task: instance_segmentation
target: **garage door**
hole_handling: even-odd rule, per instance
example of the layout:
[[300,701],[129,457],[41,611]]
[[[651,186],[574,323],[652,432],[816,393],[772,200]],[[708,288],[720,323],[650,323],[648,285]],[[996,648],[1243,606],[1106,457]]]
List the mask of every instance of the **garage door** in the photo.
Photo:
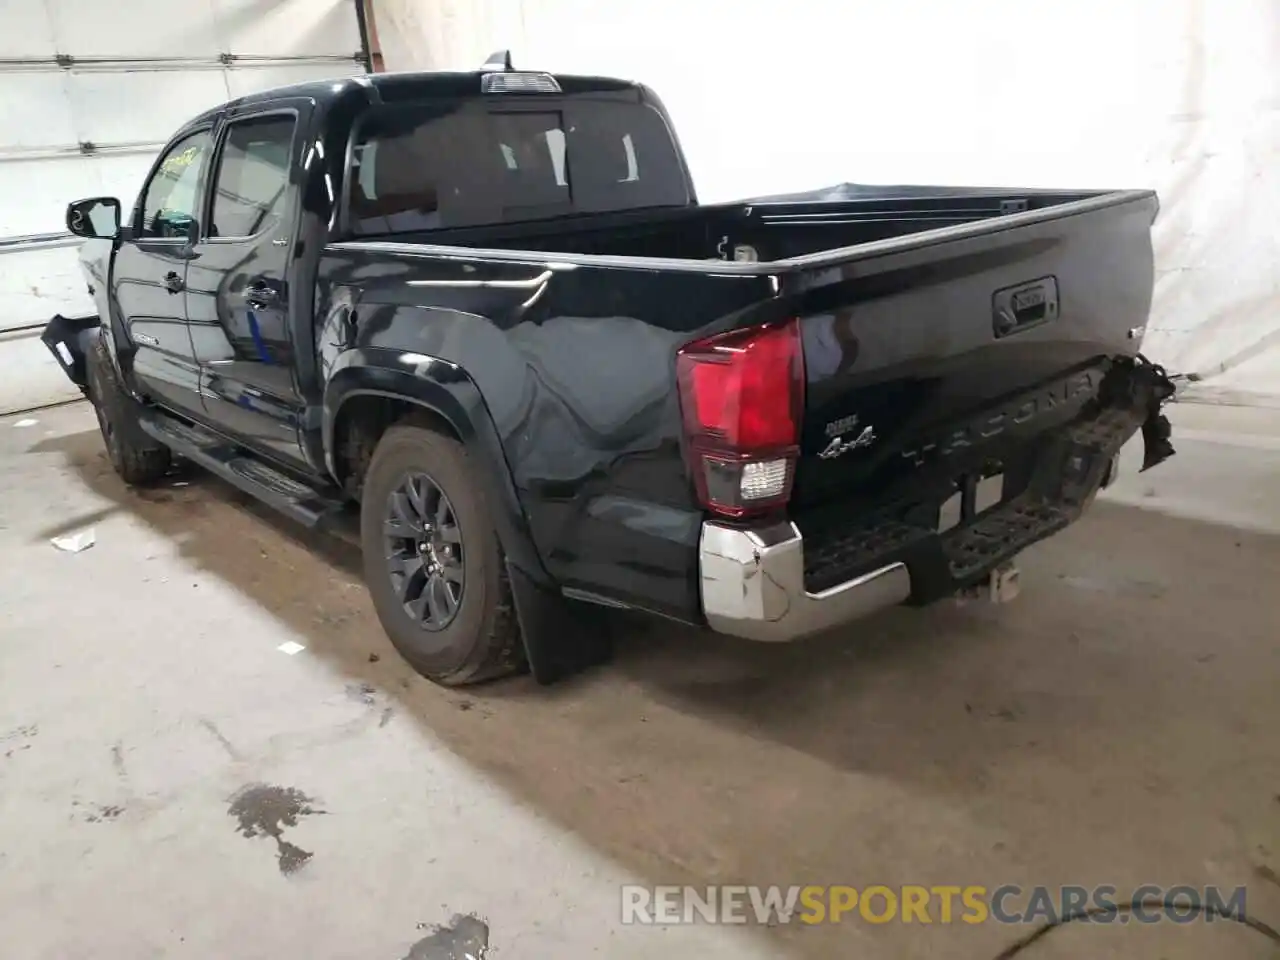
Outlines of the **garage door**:
[[116,195],[129,207],[157,151],[178,125],[204,109],[233,97],[283,84],[364,72],[364,60],[354,0],[206,0],[176,4],[171,0],[8,0],[0,6],[0,269],[0,413],[48,404],[77,395],[38,339],[40,330],[52,314],[87,315],[94,311],[77,268],[76,242],[64,232],[64,209],[70,199],[96,195]]

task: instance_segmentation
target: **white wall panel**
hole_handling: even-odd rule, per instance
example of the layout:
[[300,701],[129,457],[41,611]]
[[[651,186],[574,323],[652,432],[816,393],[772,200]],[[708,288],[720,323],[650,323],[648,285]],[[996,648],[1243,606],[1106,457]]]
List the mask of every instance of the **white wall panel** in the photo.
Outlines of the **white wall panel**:
[[[822,0],[701,0],[439,0],[429,8],[415,0],[375,0],[375,15],[387,69],[473,69],[493,48],[510,47],[517,66],[633,77],[655,87],[674,116],[703,199],[712,201],[853,182],[1080,187],[1155,187],[1163,209],[1154,229],[1158,274],[1147,352],[1178,370],[1212,372],[1270,351],[1276,392],[1280,388],[1280,230],[1280,3],[1275,0],[979,0],[961,4],[935,0],[853,0],[839,5]],[[1259,383],[1259,362],[1250,361],[1251,383]]]
[[[181,70],[75,71],[68,74],[70,107],[77,120],[78,140],[100,144],[127,143],[165,143],[176,128],[204,110],[228,99],[223,69]],[[134,105],[134,109],[121,109],[125,105]]]
[[33,150],[53,144],[68,144],[78,142],[75,123],[68,96],[70,78],[62,72],[0,72],[0,88],[4,89],[0,101],[0,151],[7,154]]
[[5,0],[0,10],[0,58],[7,59],[29,56],[36,51],[48,51],[56,49],[54,29],[44,0]]
[[[217,57],[223,37],[215,16],[216,6],[208,0],[186,0],[179,6],[165,0],[122,0],[114,4],[105,4],[100,0],[43,0],[62,52],[79,57],[117,58],[178,57]],[[18,0],[25,4],[36,0]]]
[[25,316],[32,320],[46,320],[56,313],[70,314],[78,312],[83,315],[86,298],[85,281],[78,268],[77,244],[9,252],[5,254],[7,269],[0,271],[0,298],[12,306],[15,316]]
[[311,56],[352,56],[360,50],[355,4],[349,0],[287,0],[283,2],[266,2],[262,0],[212,0],[228,51],[236,55],[275,55],[284,48]]
[[[240,56],[325,55],[351,56],[359,50],[354,3],[343,0],[185,0],[178,6],[171,0],[126,0],[114,5],[101,0],[7,0],[3,10],[6,37],[0,49],[28,53],[43,40],[56,38],[62,52],[82,57],[119,58],[202,58],[227,53]],[[29,40],[14,37],[7,27],[12,17],[18,28],[37,31]]]
[[[9,198],[9,202],[0,204],[0,236],[17,237],[56,232],[63,227],[66,205],[70,200],[90,196],[117,196],[125,206],[131,205],[153,159],[150,154],[94,157],[71,156],[63,158],[0,163],[0,196]],[[19,324],[16,305],[6,303],[4,312],[0,316],[0,329]],[[10,269],[9,263],[0,257],[0,271]]]

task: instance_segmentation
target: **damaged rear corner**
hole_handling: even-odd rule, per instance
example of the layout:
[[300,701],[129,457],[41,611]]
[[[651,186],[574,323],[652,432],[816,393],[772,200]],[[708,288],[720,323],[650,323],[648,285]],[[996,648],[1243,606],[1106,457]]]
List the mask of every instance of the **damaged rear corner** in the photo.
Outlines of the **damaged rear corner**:
[[87,377],[86,360],[88,349],[100,325],[100,318],[96,315],[77,317],[67,317],[57,314],[49,321],[41,335],[41,340],[49,350],[68,378],[87,394]]
[[1163,367],[1140,355],[1135,359],[1130,375],[1132,394],[1138,402],[1145,405],[1147,415],[1141,426],[1144,448],[1143,465],[1139,472],[1143,472],[1162,463],[1174,455],[1176,451],[1171,442],[1172,428],[1169,419],[1163,412],[1163,407],[1176,393],[1176,384]]

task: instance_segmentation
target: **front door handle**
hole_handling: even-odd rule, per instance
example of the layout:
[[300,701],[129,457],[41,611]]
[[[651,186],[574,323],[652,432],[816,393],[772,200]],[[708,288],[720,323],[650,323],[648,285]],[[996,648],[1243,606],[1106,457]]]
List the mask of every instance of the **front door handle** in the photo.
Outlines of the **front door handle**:
[[171,271],[164,276],[163,281],[165,288],[169,293],[174,294],[182,292],[184,288],[184,283],[182,278],[175,272]]

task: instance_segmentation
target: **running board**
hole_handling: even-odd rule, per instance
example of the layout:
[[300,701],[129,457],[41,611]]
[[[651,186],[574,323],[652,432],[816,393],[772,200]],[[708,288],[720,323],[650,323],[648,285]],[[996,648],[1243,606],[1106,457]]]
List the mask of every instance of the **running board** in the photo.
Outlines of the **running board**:
[[153,409],[145,409],[140,418],[140,425],[146,433],[173,451],[311,530],[323,529],[348,539],[345,523],[339,522],[346,511],[345,500],[333,494],[296,480],[253,457],[230,441],[204,429],[184,423]]

